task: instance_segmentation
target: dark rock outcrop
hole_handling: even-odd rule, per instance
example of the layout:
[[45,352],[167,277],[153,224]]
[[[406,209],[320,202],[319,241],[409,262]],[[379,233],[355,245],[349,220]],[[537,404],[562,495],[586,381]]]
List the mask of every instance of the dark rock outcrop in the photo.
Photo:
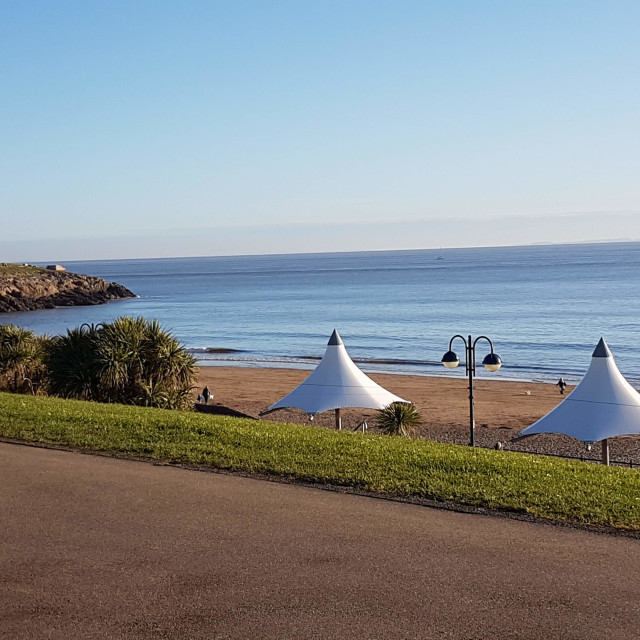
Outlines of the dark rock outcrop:
[[110,283],[97,277],[66,272],[58,272],[39,269],[34,273],[31,267],[31,272],[24,275],[0,275],[0,313],[15,311],[27,311],[51,308],[58,306],[81,306],[102,304],[113,300],[137,297],[134,293],[118,283]]

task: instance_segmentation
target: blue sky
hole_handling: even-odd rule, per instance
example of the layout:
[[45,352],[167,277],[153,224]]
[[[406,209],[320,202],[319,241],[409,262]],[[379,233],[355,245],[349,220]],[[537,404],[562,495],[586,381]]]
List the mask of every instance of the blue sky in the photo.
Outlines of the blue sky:
[[411,248],[640,239],[640,38],[640,2],[450,2],[361,0],[268,2],[66,2],[1,2],[0,7],[0,256],[6,260],[42,260]]

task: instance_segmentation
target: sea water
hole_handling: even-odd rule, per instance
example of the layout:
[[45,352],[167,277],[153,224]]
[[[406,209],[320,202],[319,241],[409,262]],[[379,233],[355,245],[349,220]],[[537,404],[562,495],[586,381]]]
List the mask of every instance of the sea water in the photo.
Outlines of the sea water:
[[[0,323],[13,323],[40,333],[57,334],[81,324],[105,322],[124,315],[156,319],[194,353],[202,365],[314,367],[334,327],[339,331],[352,358],[366,371],[464,376],[464,344],[457,338],[452,347],[461,355],[462,365],[455,371],[445,370],[439,362],[455,334],[490,337],[505,366],[492,377],[553,381],[562,376],[570,382],[578,380],[588,367],[593,349],[601,336],[607,341],[622,372],[633,382],[640,382],[640,243],[595,244],[373,252],[66,262],[67,270],[96,276],[123,284],[140,297],[93,307],[61,308],[0,316]],[[477,342],[478,374],[488,376],[479,364],[491,348],[483,338]]]

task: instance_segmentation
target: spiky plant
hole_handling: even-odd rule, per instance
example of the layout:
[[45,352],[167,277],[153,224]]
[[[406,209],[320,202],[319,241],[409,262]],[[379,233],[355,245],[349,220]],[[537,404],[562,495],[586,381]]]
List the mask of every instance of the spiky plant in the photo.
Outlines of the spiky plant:
[[96,370],[99,381],[101,399],[106,402],[135,403],[134,398],[138,396],[144,373],[144,364],[141,358],[141,346],[144,341],[147,321],[142,318],[121,317],[110,323],[104,323],[98,328],[95,345],[96,355]]
[[186,408],[191,405],[189,395],[195,379],[195,360],[171,333],[163,329],[157,321],[149,321],[143,318],[121,317],[110,323],[104,323],[96,326],[86,325],[68,332],[67,336],[58,338],[49,360],[51,370],[52,388],[57,395],[108,402],[170,408]]
[[396,435],[407,436],[412,434],[421,417],[414,404],[395,402],[380,410],[376,419],[376,423],[383,433],[389,435]]
[[50,390],[54,394],[62,397],[89,400],[99,400],[99,382],[96,370],[96,352],[97,326],[84,324],[80,327],[67,330],[66,335],[58,336],[52,339],[47,360]]
[[0,388],[5,388],[11,391],[35,393],[39,387],[44,386],[45,372],[43,360],[48,339],[44,337],[40,338],[31,331],[23,329],[11,324],[6,325],[0,325]]
[[169,332],[163,329],[157,321],[152,321],[147,324],[144,340],[141,345],[141,356],[144,363],[148,378],[157,384],[168,385],[173,388],[190,387],[193,383],[195,375],[195,359],[187,353],[177,339]]

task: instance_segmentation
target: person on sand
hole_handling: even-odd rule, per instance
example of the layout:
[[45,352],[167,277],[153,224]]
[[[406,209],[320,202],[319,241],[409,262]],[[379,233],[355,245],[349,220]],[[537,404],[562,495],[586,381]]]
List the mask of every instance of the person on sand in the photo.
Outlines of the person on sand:
[[563,395],[566,387],[567,386],[566,383],[562,377],[561,377],[556,384],[556,386],[558,386],[560,390],[560,394]]
[[205,387],[202,392],[202,396],[205,404],[208,404],[209,400],[212,396],[212,395],[207,385]]

